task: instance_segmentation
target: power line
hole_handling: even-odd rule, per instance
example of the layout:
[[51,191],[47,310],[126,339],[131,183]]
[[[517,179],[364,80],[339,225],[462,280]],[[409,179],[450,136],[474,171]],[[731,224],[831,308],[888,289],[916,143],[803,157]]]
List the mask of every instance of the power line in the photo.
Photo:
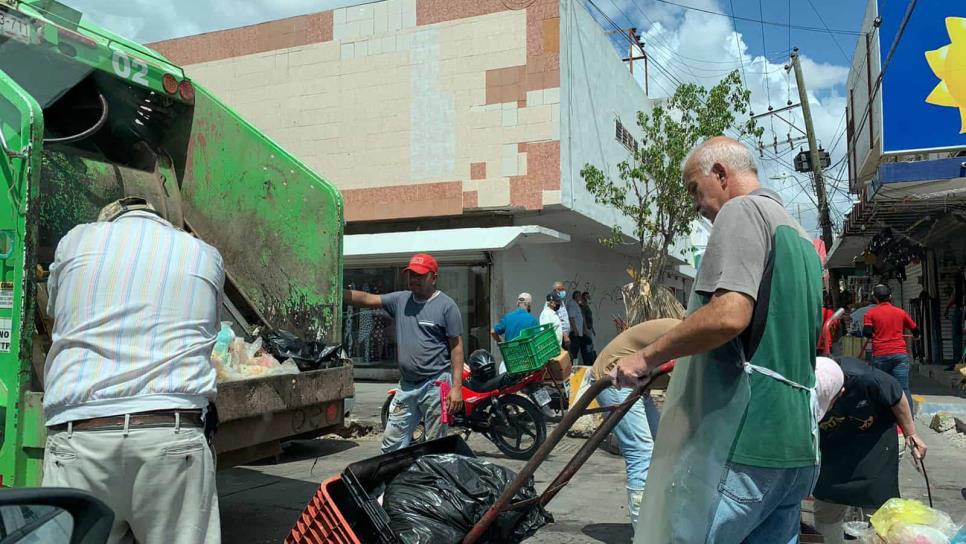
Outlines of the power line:
[[[755,19],[751,18],[734,16],[736,19],[750,22],[766,24],[767,25],[793,28],[799,30],[814,32],[828,32],[846,35],[859,36],[865,33],[858,31],[824,29],[815,27],[802,26]],[[655,0],[662,3],[676,6],[682,8],[709,14],[727,17],[733,17],[729,14],[681,4],[670,0]]]
[[791,29],[792,11],[792,0],[788,0],[787,8],[788,18],[788,33],[787,31],[788,37],[788,49],[790,50],[792,49],[791,42],[791,35],[792,27]]
[[823,18],[811,0],[807,0],[812,9],[818,17],[823,26],[826,30],[839,50],[842,54],[847,64],[851,64],[851,60],[845,52],[835,36],[831,31]]
[[[768,108],[768,112],[773,109],[770,91],[770,79],[767,75],[763,78],[765,84]],[[761,28],[762,51],[766,51],[767,49],[764,23],[762,21]],[[762,0],[759,0],[759,9],[761,20],[764,21],[763,8],[763,4]],[[774,118],[770,117],[769,120],[772,134],[775,135]],[[762,68],[766,70],[766,67]]]
[[[625,36],[624,29],[618,24],[592,0],[586,0],[587,3],[595,9],[614,30]],[[661,73],[672,83],[679,86],[684,84],[681,80],[651,56],[652,62],[656,69]],[[766,149],[761,149],[762,153],[768,156],[767,158],[776,162],[790,171],[794,171],[794,167],[787,161]],[[611,5],[629,21],[631,21],[630,17],[611,0]],[[739,140],[748,138],[748,136],[740,137],[735,129],[729,127],[728,131],[734,137]],[[797,177],[792,176],[803,189],[808,188]],[[697,83],[698,78],[692,71],[691,74]],[[815,204],[811,194],[807,194],[810,200]],[[673,59],[674,52],[671,52],[669,57]],[[630,37],[626,39],[630,42]],[[751,142],[754,147],[755,142]]]
[[[792,51],[791,38],[792,31],[791,27],[792,13],[792,1],[788,0],[787,8],[788,18],[787,38],[789,51]],[[786,95],[787,105],[792,105],[790,86],[790,74],[787,69],[785,73],[786,79]]]
[[739,36],[738,38],[737,22],[735,18],[735,12],[733,0],[729,0],[732,14],[733,30],[736,46],[736,54],[738,55],[742,73],[742,77],[745,87],[748,88],[747,77],[745,71],[743,60],[743,54],[740,47]]

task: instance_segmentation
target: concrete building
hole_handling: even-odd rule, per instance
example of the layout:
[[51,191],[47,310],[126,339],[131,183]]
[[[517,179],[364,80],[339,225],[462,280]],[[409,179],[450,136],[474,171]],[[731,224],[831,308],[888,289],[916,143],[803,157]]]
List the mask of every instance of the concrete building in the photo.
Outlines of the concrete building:
[[[488,331],[523,290],[534,294],[535,315],[555,279],[593,295],[598,348],[615,335],[611,316],[624,313],[619,287],[629,281],[625,271],[635,260],[633,249],[606,250],[597,241],[623,220],[613,210],[596,204],[585,188],[579,171],[589,162],[615,175],[618,162],[631,158],[629,134],[637,136],[636,113],[651,106],[619,55],[582,0],[389,0],[150,44],[154,49],[181,65],[196,82],[213,90],[239,113],[341,189],[346,202],[346,283],[374,293],[403,288],[399,272],[412,252],[429,251],[441,261],[440,287],[456,299],[463,313],[467,348],[491,347]],[[394,360],[394,348],[387,317],[378,312],[352,312],[346,316],[346,342],[359,363]],[[680,259],[669,277],[669,286],[686,291],[693,268]]]

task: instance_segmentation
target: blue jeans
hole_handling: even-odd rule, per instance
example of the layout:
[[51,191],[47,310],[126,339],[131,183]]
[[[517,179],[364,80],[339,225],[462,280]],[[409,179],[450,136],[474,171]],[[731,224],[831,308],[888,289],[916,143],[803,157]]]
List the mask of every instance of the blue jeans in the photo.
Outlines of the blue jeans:
[[[654,442],[649,424],[645,405],[649,403],[653,406],[653,401],[649,395],[633,405],[613,431],[625,460],[626,468],[626,484],[628,489],[637,490],[643,489],[646,481],[652,454]],[[610,406],[622,404],[634,390],[630,388],[617,389],[612,387],[604,389],[596,399],[601,406]]]
[[784,469],[774,469],[727,463],[718,486],[719,495],[706,543],[711,544],[794,544],[799,542],[800,524],[800,502],[812,492],[818,477],[818,466]]
[[913,407],[909,382],[909,375],[910,367],[906,353],[877,356],[873,358],[873,366],[893,376],[899,383],[909,403],[910,409]]
[[[648,421],[648,412],[656,413],[657,409],[650,395],[646,395],[633,405],[616,426],[613,431],[625,461],[626,475],[626,485],[628,496],[628,509],[632,527],[636,527],[642,498],[651,460],[654,445],[652,430]],[[612,406],[622,404],[634,390],[630,388],[617,389],[612,387],[605,389],[597,395],[597,402],[602,406]]]
[[435,378],[430,378],[418,383],[401,381],[390,405],[388,417],[382,440],[382,453],[388,453],[410,445],[413,434],[421,420],[424,424],[426,441],[445,437],[449,426],[441,424],[441,403],[440,388],[434,383],[438,380],[444,380],[451,383],[450,371],[447,371]]

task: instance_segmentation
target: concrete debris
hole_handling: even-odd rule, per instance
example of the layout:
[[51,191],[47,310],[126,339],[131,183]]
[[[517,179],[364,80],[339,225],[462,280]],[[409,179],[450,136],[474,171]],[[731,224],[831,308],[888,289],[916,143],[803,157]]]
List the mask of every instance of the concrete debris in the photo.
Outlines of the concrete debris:
[[933,417],[930,424],[930,428],[939,433],[943,433],[950,430],[955,429],[956,425],[955,419],[947,413],[943,412],[938,412]]
[[590,437],[597,429],[603,421],[603,418],[601,414],[591,414],[580,417],[566,434],[570,437],[575,438],[581,438],[585,439]]
[[346,421],[344,426],[336,430],[332,433],[322,437],[323,439],[330,438],[355,439],[377,437],[381,435],[381,427],[371,422],[351,419]]

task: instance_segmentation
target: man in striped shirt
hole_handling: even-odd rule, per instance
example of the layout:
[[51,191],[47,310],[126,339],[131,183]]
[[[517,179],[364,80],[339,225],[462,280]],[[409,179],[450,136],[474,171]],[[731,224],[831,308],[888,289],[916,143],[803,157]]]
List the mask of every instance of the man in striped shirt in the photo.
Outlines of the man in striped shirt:
[[216,378],[209,358],[217,335],[224,278],[223,260],[217,250],[171,225],[143,199],[128,197],[104,207],[96,223],[78,225],[60,240],[50,269],[48,311],[54,318],[52,345],[46,361],[44,406],[48,431],[44,463],[44,485],[79,488],[101,499],[116,512],[109,542],[220,542],[220,531],[213,456],[203,431],[207,407],[216,394]]

